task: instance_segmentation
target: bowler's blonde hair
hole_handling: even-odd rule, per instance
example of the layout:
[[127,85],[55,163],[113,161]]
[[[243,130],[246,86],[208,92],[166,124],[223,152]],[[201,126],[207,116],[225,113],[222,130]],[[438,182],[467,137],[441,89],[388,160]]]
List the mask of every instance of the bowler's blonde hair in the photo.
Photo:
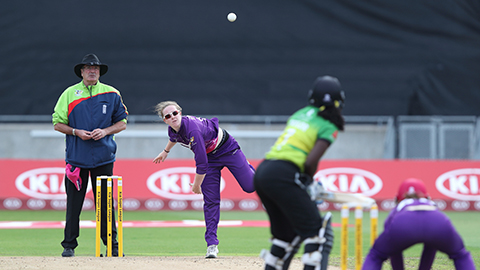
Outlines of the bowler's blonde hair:
[[178,104],[177,102],[173,101],[165,101],[158,103],[155,107],[155,111],[158,115],[159,117],[163,119],[164,115],[163,114],[163,110],[167,107],[171,105],[175,106],[178,109],[176,110],[182,111],[182,109]]

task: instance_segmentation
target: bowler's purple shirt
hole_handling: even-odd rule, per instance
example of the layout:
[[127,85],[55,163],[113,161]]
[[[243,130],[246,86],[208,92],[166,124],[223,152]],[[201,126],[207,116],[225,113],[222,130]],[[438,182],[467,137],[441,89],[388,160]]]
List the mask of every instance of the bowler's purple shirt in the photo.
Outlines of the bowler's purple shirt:
[[201,186],[204,203],[204,214],[206,227],[205,238],[207,246],[214,245],[218,245],[219,241],[217,235],[217,230],[220,217],[220,199],[221,171],[225,166],[231,172],[243,190],[248,193],[254,192],[253,176],[255,172],[254,168],[247,160],[233,136],[229,136],[225,130],[223,133],[223,138],[220,146],[216,149],[218,138],[219,127],[217,118],[208,119],[191,116],[182,116],[182,120],[180,128],[178,132],[169,127],[168,131],[169,137],[171,142],[177,142],[193,151],[196,164],[196,174],[206,174]]
[[168,127],[168,134],[171,142],[179,143],[193,151],[196,164],[196,174],[203,174],[207,173],[208,163],[207,153],[213,151],[217,143],[219,126],[217,118],[209,119],[191,116],[182,116],[181,126],[177,133],[172,127]]

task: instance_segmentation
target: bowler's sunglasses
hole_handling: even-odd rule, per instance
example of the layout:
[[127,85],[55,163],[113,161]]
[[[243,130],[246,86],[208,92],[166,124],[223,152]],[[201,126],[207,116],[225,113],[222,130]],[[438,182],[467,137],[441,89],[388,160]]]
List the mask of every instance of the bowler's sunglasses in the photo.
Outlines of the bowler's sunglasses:
[[164,119],[168,120],[169,119],[173,116],[177,116],[179,112],[180,111],[175,110],[177,111],[174,111],[170,113],[164,115]]

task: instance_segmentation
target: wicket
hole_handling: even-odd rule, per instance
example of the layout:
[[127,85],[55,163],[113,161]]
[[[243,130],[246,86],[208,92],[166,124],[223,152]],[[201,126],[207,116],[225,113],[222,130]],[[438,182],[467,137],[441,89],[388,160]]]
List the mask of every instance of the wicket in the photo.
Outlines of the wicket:
[[112,257],[112,223],[113,219],[112,215],[113,211],[112,212],[113,206],[112,202],[113,196],[113,183],[112,179],[117,179],[117,185],[118,197],[117,195],[118,205],[117,209],[118,213],[118,225],[117,229],[118,235],[118,251],[119,257],[123,257],[123,185],[121,176],[98,176],[96,180],[96,248],[95,253],[96,257],[100,257],[101,235],[101,193],[102,179],[107,179],[107,252],[106,257]]
[[[341,270],[347,270],[348,245],[349,204],[343,204],[341,211],[341,244],[340,248],[341,258]],[[357,205],[355,208],[355,269],[360,270],[362,267],[362,261],[363,263],[362,254],[363,253],[362,246],[362,233],[363,213],[363,209],[362,205]],[[370,209],[370,243],[372,246],[377,237],[378,215],[378,207],[375,203],[369,207]]]

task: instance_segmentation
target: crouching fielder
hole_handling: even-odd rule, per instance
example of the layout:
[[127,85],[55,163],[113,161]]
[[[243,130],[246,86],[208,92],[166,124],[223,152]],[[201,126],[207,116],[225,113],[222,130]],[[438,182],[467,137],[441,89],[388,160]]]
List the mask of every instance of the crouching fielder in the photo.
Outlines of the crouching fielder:
[[302,260],[305,269],[326,269],[328,262],[328,257],[332,247],[333,239],[329,212],[322,218],[316,205],[307,192],[307,186],[312,183],[312,178],[316,171],[319,160],[336,137],[339,130],[343,130],[344,122],[341,112],[344,100],[344,94],[337,79],[329,76],[318,77],[308,95],[309,105],[299,110],[290,117],[283,133],[278,139],[257,169],[254,179],[255,188],[268,214],[271,226],[272,242],[270,250],[263,252],[262,256],[265,260],[265,269],[288,269],[290,262],[302,243],[304,244],[304,253]]
[[437,250],[445,253],[452,259],[457,270],[471,270],[475,269],[474,263],[470,254],[465,248],[461,237],[457,232],[446,215],[439,211],[434,202],[431,201],[424,184],[421,180],[411,178],[404,181],[399,188],[396,199],[398,204],[391,212],[385,222],[383,233],[379,236],[366,258],[362,269],[367,270],[380,270],[384,261],[390,258],[392,270],[404,270],[402,251],[415,244],[423,243],[424,246],[418,270],[424,270],[431,269]]

